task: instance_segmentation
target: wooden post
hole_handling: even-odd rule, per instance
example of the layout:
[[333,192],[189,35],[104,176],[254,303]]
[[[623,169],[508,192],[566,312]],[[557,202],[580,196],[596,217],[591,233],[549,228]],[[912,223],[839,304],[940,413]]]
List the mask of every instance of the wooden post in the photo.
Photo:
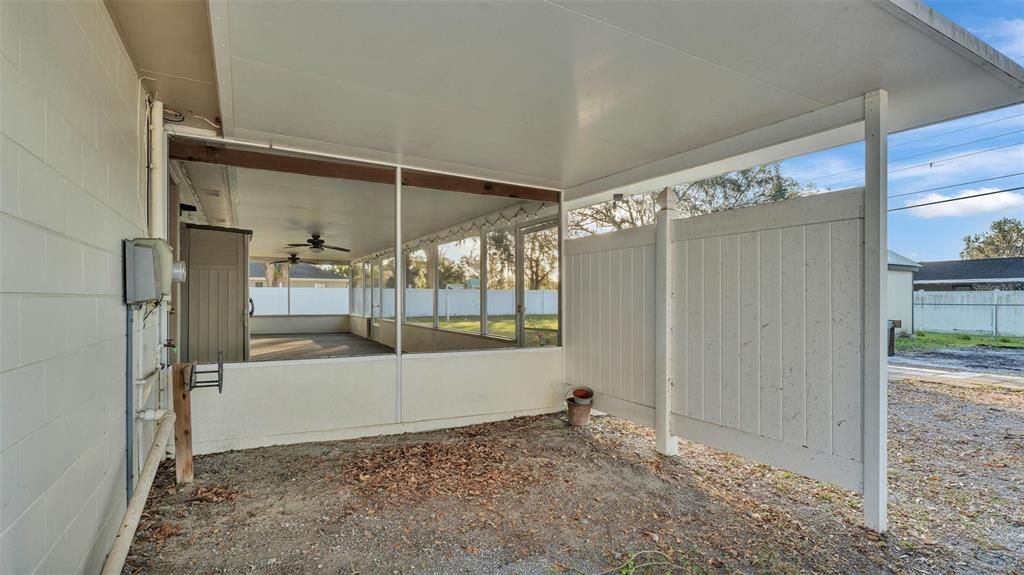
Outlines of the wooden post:
[[655,379],[655,414],[656,450],[662,454],[672,456],[678,454],[678,438],[671,434],[671,424],[673,357],[674,342],[672,329],[673,313],[673,261],[671,239],[671,229],[674,210],[674,201],[670,187],[662,190],[657,199],[658,210],[656,223],[655,304]]
[[864,518],[866,527],[880,533],[887,531],[887,360],[886,353],[887,327],[887,145],[888,125],[887,92],[880,90],[864,95],[865,145],[864,230],[863,355],[863,472]]
[[173,408],[176,416],[175,423],[175,466],[177,483],[192,483],[194,478],[191,421],[191,403],[189,381],[194,364],[173,364],[172,372],[173,382]]

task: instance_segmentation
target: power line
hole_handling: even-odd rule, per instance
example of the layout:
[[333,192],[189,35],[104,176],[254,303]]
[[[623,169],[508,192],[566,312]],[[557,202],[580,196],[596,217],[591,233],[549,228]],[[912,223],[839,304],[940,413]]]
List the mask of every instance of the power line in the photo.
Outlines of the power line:
[[[971,141],[953,145],[935,149],[894,159],[891,161],[898,162],[910,159],[929,155],[935,153],[966,146],[986,141],[1002,138],[1008,136],[1015,135],[1024,132],[1024,129],[1021,129],[994,136],[990,136]],[[861,167],[851,169],[826,175],[815,179],[821,180],[845,174],[860,171]]]
[[[981,127],[1024,117],[1024,113],[996,119],[935,134],[930,135],[915,139],[896,143],[889,146],[890,150],[907,146],[916,143],[942,137],[961,132]],[[819,166],[827,166],[842,163],[843,159],[838,159],[823,163]],[[840,173],[824,176],[821,178],[825,178],[847,172],[838,172]]]
[[923,137],[916,139],[898,143],[897,146],[904,146],[926,140],[944,136],[984,126],[993,124],[1018,118],[1024,117],[1024,113],[1011,116],[992,120],[985,122],[948,131]]
[[999,176],[980,179],[954,184],[923,189],[911,192],[890,195],[887,197],[892,198],[918,194],[963,186],[1007,178],[1024,175],[1024,172],[1019,172],[1010,174]]
[[1011,188],[958,197],[917,204],[896,208],[892,208],[887,211],[891,212],[905,210],[921,207],[958,201],[997,194],[1016,191],[1020,190],[1024,190],[1024,186]]
[[[886,173],[890,174],[897,173],[909,170],[933,165],[986,153],[1016,146],[1024,145],[1024,142],[1015,142],[1017,143],[1008,144],[967,153],[926,162],[896,169],[891,169]],[[861,178],[856,178],[832,184],[832,186],[840,186],[852,182],[859,182]]]

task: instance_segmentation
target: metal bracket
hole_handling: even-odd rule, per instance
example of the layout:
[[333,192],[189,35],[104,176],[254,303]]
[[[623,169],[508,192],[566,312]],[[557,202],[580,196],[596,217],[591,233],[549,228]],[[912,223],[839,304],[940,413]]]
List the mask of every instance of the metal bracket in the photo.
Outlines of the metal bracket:
[[[189,389],[192,390],[199,388],[210,388],[215,387],[218,389],[218,393],[222,393],[224,380],[223,375],[223,352],[218,350],[217,370],[199,370],[194,367],[190,370]],[[215,378],[210,377],[215,375]]]

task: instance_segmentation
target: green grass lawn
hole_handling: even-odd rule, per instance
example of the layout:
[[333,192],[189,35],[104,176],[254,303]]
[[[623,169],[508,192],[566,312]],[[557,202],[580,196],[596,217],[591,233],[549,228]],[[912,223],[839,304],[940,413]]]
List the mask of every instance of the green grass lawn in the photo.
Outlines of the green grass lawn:
[[941,349],[986,346],[1010,348],[1024,348],[1024,337],[1009,337],[1001,336],[997,337],[978,335],[954,333],[919,332],[910,336],[897,337],[895,344],[896,352],[923,352]]
[[[558,315],[528,315],[526,319],[526,330],[527,346],[557,345],[557,332],[539,330],[558,330]],[[450,316],[447,320],[443,317],[439,318],[439,328],[474,333],[480,333],[480,316]],[[488,316],[488,335],[512,339],[515,337],[515,316],[511,315]],[[408,324],[431,326],[432,318],[407,318]]]

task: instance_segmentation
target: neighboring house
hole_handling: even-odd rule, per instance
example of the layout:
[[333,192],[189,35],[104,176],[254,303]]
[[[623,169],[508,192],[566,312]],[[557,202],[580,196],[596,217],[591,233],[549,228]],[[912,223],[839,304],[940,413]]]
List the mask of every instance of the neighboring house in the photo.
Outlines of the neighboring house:
[[888,270],[887,274],[888,296],[888,319],[901,321],[901,327],[896,330],[900,333],[911,333],[913,329],[913,274],[921,268],[920,264],[893,251],[888,249]]
[[1014,257],[1012,258],[1000,258],[921,262],[921,269],[916,272],[914,278],[914,289],[929,291],[959,291],[1024,290],[1024,257]]
[[[350,281],[347,277],[327,268],[323,268],[312,264],[299,263],[288,266],[288,278],[291,286],[296,288],[303,287],[348,287]],[[268,287],[268,282],[266,274],[266,263],[260,262],[249,262],[249,287]]]

